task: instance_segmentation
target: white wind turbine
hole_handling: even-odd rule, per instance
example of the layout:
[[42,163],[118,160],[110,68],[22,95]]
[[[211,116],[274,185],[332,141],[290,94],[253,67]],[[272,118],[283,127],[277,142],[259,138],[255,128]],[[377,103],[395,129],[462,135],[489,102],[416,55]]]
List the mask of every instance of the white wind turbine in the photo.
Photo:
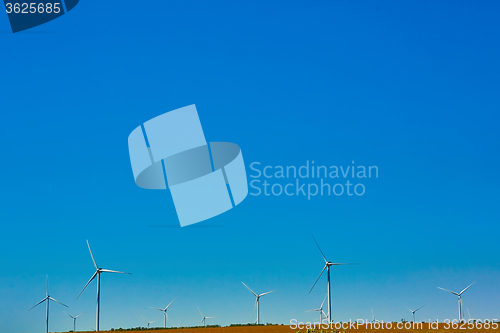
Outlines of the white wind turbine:
[[426,306],[425,305],[423,306],[422,306],[415,310],[411,310],[411,309],[407,307],[407,308],[411,313],[412,311],[413,321],[414,323],[415,321],[415,313],[422,308]]
[[203,326],[206,326],[206,319],[215,318],[213,317],[204,316],[200,309],[199,310],[199,306],[198,308],[199,312],[202,318],[201,322],[199,323],[203,323]]
[[256,297],[256,301],[254,307],[254,311],[257,310],[257,314],[256,323],[259,324],[260,324],[260,312],[259,305],[260,297],[265,296],[263,295],[269,294],[273,292],[275,292],[275,290],[267,292],[261,294],[257,294],[253,291],[245,284],[242,282],[243,285]]
[[99,327],[100,305],[100,274],[104,272],[112,273],[129,274],[129,275],[132,273],[127,273],[123,272],[100,268],[97,265],[90,248],[88,240],[87,239],[87,243],[90,254],[94,265],[96,269],[95,273],[94,273],[81,292],[77,298],[78,299],[83,292],[90,283],[97,277],[97,298],[96,319],[96,331],[99,331]]
[[154,322],[155,321],[147,321],[142,315],[141,318],[145,321],[147,325],[147,329],[151,328],[150,327],[150,324]]
[[320,322],[322,325],[323,321],[323,316],[324,314],[326,318],[326,315],[323,310],[323,306],[325,302],[327,296],[325,294],[325,297],[322,303],[321,304],[320,308],[316,309],[314,309],[306,311],[307,312],[316,312],[316,311],[320,312]]
[[462,301],[461,296],[469,287],[475,283],[474,281],[473,283],[472,283],[460,292],[459,293],[455,292],[439,287],[438,288],[442,290],[446,291],[457,296],[458,296],[458,303],[459,317],[459,321],[461,321],[463,316]]
[[310,293],[313,289],[322,275],[326,268],[327,272],[327,289],[328,307],[328,311],[327,316],[329,324],[331,321],[332,323],[331,314],[331,297],[330,276],[330,268],[331,266],[342,265],[349,265],[349,263],[337,263],[329,262],[326,258],[314,237],[313,238],[319,250],[322,255],[325,262],[325,265],[323,269],[315,282],[309,292]]
[[48,283],[48,276],[46,276],[46,297],[39,302],[27,311],[33,310],[32,309],[44,302],[48,302],[46,304],[46,333],[48,333],[49,329],[49,305],[50,301],[53,301],[62,305],[66,307],[68,307],[68,306],[60,302],[49,296]]
[[80,314],[76,316],[72,316],[72,315],[66,312],[65,312],[67,315],[73,319],[73,332],[76,332],[76,319],[85,313],[85,312]]
[[171,301],[164,309],[160,308],[152,307],[150,308],[155,309],[161,311],[164,313],[164,328],[166,328],[166,322],[168,318],[167,311],[170,305],[174,302],[175,299],[174,297],[174,300]]

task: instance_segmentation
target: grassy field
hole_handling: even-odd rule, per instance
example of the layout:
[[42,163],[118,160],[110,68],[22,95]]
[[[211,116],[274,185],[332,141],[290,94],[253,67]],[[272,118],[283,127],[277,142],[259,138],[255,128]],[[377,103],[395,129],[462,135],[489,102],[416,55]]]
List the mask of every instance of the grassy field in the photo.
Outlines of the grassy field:
[[[205,327],[170,329],[153,329],[149,330],[153,333],[295,333],[299,331],[305,333],[308,331],[307,329],[293,329],[286,325],[262,325],[260,326],[239,326],[217,327]],[[500,329],[495,329],[491,328],[487,329],[483,328],[463,329],[446,329],[445,324],[439,324],[439,328],[430,329],[428,323],[424,323],[421,329],[399,329],[395,328],[391,329],[375,329],[361,325],[356,329],[351,328],[336,330],[337,333],[366,333],[382,333],[395,332],[436,333],[459,332],[473,331],[479,333],[498,332]],[[148,330],[143,329],[144,330],[123,330],[123,332],[143,332]],[[331,332],[335,332],[335,330],[323,330],[324,333]],[[105,331],[108,332],[120,332],[120,330],[115,330],[113,331]],[[320,330],[316,330],[315,333],[320,333]],[[314,333],[310,329],[309,333]],[[393,323],[394,327],[397,323]]]

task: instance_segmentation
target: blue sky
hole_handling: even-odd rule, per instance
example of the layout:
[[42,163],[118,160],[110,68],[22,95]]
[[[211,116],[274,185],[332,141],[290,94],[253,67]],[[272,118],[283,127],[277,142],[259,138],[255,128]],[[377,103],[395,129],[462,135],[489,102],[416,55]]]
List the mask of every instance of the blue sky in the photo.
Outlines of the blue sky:
[[[11,333],[44,331],[44,308],[26,311],[44,297],[45,274],[49,275],[51,296],[70,306],[69,313],[89,312],[77,320],[78,329],[93,329],[95,317],[95,282],[77,302],[76,297],[94,271],[85,242],[88,238],[100,267],[131,272],[133,276],[102,275],[102,329],[143,325],[140,315],[161,325],[162,315],[148,307],[162,307],[178,296],[169,313],[172,325],[190,326],[200,322],[197,306],[218,325],[251,322],[254,298],[241,284],[242,280],[257,292],[278,291],[261,299],[261,318],[264,322],[287,323],[292,319],[315,321],[317,315],[303,312],[319,306],[327,289],[325,278],[308,294],[324,263],[310,235],[314,235],[331,261],[360,263],[332,270],[333,320],[370,318],[372,307],[378,320],[411,319],[407,309],[427,304],[417,315],[417,320],[456,318],[456,298],[436,288],[459,290],[478,280],[464,295],[464,305],[475,318],[500,318],[499,256],[499,165],[500,47],[498,41],[500,3],[437,1],[338,2],[258,1],[249,2],[151,1],[147,3],[82,1],[68,15],[28,31],[12,35],[6,14],[0,16],[0,98],[2,109],[2,232],[0,236],[0,329]],[[248,173],[252,161],[268,165],[304,165],[307,160],[323,165],[377,165],[380,177],[366,181],[366,194],[360,197],[324,197],[248,196],[237,208],[192,227],[176,228],[178,221],[169,191],[144,190],[135,186],[128,156],[127,137],[136,126],[160,114],[195,103],[208,141],[232,141],[241,147]],[[52,305],[51,331],[68,331],[72,324],[59,305]]]

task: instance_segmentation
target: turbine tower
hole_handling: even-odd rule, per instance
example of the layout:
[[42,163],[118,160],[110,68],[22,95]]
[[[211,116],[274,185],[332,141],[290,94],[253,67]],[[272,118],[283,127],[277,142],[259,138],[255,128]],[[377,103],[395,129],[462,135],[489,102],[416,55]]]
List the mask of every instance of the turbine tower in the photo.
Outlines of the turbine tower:
[[275,290],[267,292],[261,294],[257,294],[253,291],[245,284],[242,282],[243,285],[256,297],[256,301],[254,307],[254,312],[256,307],[257,311],[257,315],[256,322],[258,324],[260,324],[260,312],[259,305],[260,297],[265,296],[263,295],[269,294],[273,292],[275,292]]
[[127,274],[131,275],[128,273],[100,268],[97,265],[90,248],[88,240],[87,239],[87,243],[90,254],[94,265],[96,269],[95,273],[94,273],[81,292],[77,298],[78,299],[89,284],[97,277],[97,298],[96,319],[96,331],[99,331],[99,326],[100,304],[100,274],[104,272],[113,273]]
[[325,297],[322,303],[321,304],[320,308],[316,309],[314,309],[306,311],[304,312],[313,312],[317,311],[320,312],[320,324],[324,323],[323,322],[323,316],[324,314],[326,318],[326,315],[323,310],[323,306],[325,302],[327,296],[325,294]]
[[152,307],[150,308],[155,309],[161,311],[164,313],[164,328],[166,328],[166,322],[168,318],[167,311],[169,307],[173,302],[175,299],[171,301],[164,309],[160,308]]
[[206,319],[214,318],[215,317],[210,317],[204,316],[200,309],[199,310],[199,306],[198,308],[199,312],[202,317],[202,319],[200,323],[203,323],[203,326],[206,326]]
[[325,265],[323,269],[315,282],[309,292],[310,294],[313,289],[322,275],[326,268],[327,272],[327,289],[328,309],[327,317],[328,319],[328,323],[331,323],[331,297],[330,276],[330,268],[331,266],[342,265],[350,265],[347,263],[337,263],[329,262],[326,258],[314,237],[313,238],[325,262]]
[[414,323],[415,321],[415,313],[422,308],[426,306],[425,305],[423,306],[422,306],[419,308],[415,310],[411,310],[410,308],[406,308],[411,312],[412,312],[413,320]]
[[62,305],[66,307],[68,307],[68,306],[60,302],[49,296],[48,283],[48,276],[46,276],[46,297],[39,302],[27,311],[33,310],[32,309],[41,304],[44,302],[48,302],[46,304],[46,331],[44,332],[48,333],[49,331],[49,305],[50,301],[53,301]]
[[474,281],[473,283],[472,283],[460,292],[459,293],[455,292],[439,287],[438,288],[442,290],[446,291],[457,296],[458,296],[458,302],[459,318],[459,322],[462,320],[463,316],[462,301],[461,296],[469,287],[475,283]]
[[73,332],[76,332],[76,319],[85,313],[82,313],[76,316],[73,316],[66,312],[65,312],[67,315],[73,319]]

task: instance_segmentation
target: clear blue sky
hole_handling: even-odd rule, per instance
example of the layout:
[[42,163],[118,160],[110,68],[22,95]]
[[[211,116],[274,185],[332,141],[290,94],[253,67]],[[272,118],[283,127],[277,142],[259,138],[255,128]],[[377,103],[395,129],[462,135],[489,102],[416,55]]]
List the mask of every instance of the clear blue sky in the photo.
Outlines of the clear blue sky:
[[[196,325],[200,321],[197,306],[218,325],[251,322],[254,298],[241,284],[242,280],[257,292],[278,291],[261,299],[261,315],[263,322],[288,323],[292,318],[313,321],[317,315],[303,312],[319,306],[327,289],[324,277],[310,295],[309,290],[323,266],[322,259],[310,235],[314,234],[330,261],[361,263],[356,266],[335,267],[332,272],[333,320],[369,318],[373,307],[377,319],[390,320],[410,319],[411,313],[404,308],[428,305],[417,314],[417,319],[456,318],[457,299],[436,287],[458,290],[478,280],[464,295],[464,305],[475,318],[500,318],[499,166],[500,48],[500,2],[446,1],[318,1],[314,2],[284,1],[154,1],[83,1],[67,15],[32,30],[12,35],[6,14],[0,14],[0,99],[2,112],[0,274],[0,332],[44,332],[44,307],[26,311],[44,296],[45,275],[49,274],[51,295],[70,306],[69,313],[87,312],[77,323],[79,329],[93,329],[95,317],[95,282],[77,302],[76,297],[94,270],[85,242],[88,238],[100,267],[133,272],[132,276],[102,275],[102,329],[143,325],[140,315],[161,325],[162,314],[148,308],[165,306],[177,296],[169,314],[172,325]],[[175,228],[178,222],[169,191],[140,190],[134,183],[127,148],[127,135],[138,125],[162,113],[191,104],[197,106],[207,140],[236,142],[242,149],[246,167],[256,161],[266,165],[303,165],[307,160],[324,165],[378,165],[380,178],[368,180],[363,197],[297,197],[249,196],[235,209],[193,227]],[[52,305],[51,331],[66,331],[73,327],[62,306]]]

